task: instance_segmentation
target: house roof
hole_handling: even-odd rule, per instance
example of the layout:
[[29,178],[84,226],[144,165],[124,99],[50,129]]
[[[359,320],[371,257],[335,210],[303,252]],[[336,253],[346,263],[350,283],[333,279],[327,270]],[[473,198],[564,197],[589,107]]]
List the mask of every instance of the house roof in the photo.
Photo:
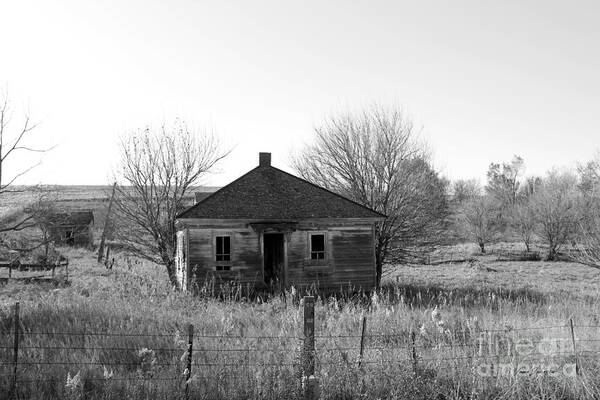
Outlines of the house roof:
[[196,204],[200,202],[215,192],[213,191],[209,192],[195,192],[194,197],[194,204]]
[[94,221],[93,211],[72,211],[70,212],[62,212],[53,214],[50,219],[51,223],[56,226],[87,226]]
[[206,197],[191,207],[179,214],[178,218],[245,219],[288,220],[312,218],[384,218],[385,216],[371,209],[337,194],[276,168],[270,165],[270,156],[268,162],[263,162],[261,152],[261,164],[241,177]]

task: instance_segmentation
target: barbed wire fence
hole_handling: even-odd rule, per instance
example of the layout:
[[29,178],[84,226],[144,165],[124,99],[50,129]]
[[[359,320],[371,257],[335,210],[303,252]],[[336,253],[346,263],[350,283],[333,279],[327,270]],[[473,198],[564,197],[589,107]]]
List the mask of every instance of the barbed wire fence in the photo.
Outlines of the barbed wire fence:
[[513,379],[520,374],[567,374],[575,376],[585,373],[587,360],[597,363],[600,358],[600,325],[576,325],[572,319],[564,324],[518,328],[486,329],[446,332],[444,326],[434,321],[428,331],[410,329],[400,332],[369,332],[367,316],[363,316],[360,331],[343,334],[320,334],[315,323],[315,297],[303,297],[303,326],[298,335],[267,336],[202,334],[189,325],[186,330],[166,333],[93,331],[31,331],[20,322],[19,302],[15,304],[11,330],[2,332],[0,347],[0,380],[7,398],[20,398],[20,392],[50,387],[55,392],[80,389],[93,390],[100,385],[135,384],[180,394],[184,398],[199,388],[205,391],[226,391],[228,387],[248,386],[252,383],[269,387],[276,384],[288,386],[306,398],[315,398],[312,384],[326,386],[344,373],[361,378],[367,375],[379,377],[404,373],[415,375],[444,370],[476,374],[481,378],[490,377]]

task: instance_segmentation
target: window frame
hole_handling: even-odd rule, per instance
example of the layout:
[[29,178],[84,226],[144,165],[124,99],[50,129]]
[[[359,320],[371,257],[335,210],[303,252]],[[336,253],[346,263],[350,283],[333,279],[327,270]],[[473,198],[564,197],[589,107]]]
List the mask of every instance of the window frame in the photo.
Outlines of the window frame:
[[[209,263],[209,268],[216,273],[221,274],[226,274],[234,271],[234,257],[233,238],[234,236],[232,231],[216,230],[211,232],[212,254],[212,261],[210,265]],[[229,237],[229,260],[223,260],[217,261],[217,237]]]
[[[232,235],[228,234],[215,234],[213,242],[213,261],[221,266],[223,263],[227,264],[231,263],[233,258],[232,239]],[[219,238],[229,238],[229,253],[217,253],[218,246],[217,242]],[[226,256],[226,255],[230,256],[228,260],[218,260],[218,256]]]
[[[320,264],[327,263],[330,258],[329,252],[330,252],[328,241],[328,231],[312,231],[308,232],[307,239],[308,243],[307,248],[307,258],[310,264]],[[323,258],[317,258],[313,259],[312,256],[313,251],[312,248],[312,236],[317,236],[315,235],[319,235],[323,236],[324,243],[323,250]]]

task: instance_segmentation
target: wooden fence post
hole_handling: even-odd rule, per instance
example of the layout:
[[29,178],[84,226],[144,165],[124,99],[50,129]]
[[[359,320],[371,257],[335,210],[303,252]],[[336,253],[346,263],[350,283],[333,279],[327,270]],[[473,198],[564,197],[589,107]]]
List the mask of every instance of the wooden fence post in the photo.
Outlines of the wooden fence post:
[[304,296],[304,355],[303,376],[308,377],[315,374],[315,364],[314,360],[315,346],[314,312],[315,298],[312,296]]
[[188,327],[188,348],[187,353],[186,376],[185,375],[186,382],[186,386],[185,390],[186,398],[188,397],[188,384],[191,377],[192,366],[193,354],[193,343],[194,327],[191,323]]
[[579,365],[578,360],[576,347],[576,343],[574,333],[574,326],[572,318],[570,318],[570,327],[573,350],[573,353],[575,358],[576,374],[579,375],[580,373]]
[[12,395],[16,398],[17,379],[18,367],[19,330],[19,321],[20,303],[16,301],[14,312],[14,350],[13,363],[14,367],[13,374],[13,379],[11,391]]
[[414,372],[417,373],[417,361],[416,340],[415,338],[416,336],[414,331],[411,331],[412,352],[412,356],[413,368]]
[[361,338],[360,345],[360,352],[358,366],[360,369],[362,361],[364,350],[364,342],[366,330],[367,318],[368,317],[364,316],[362,322]]
[[106,217],[105,220],[98,251],[98,256],[97,260],[99,264],[102,261],[107,228],[109,224],[109,221],[112,208],[115,194],[116,186],[116,182],[113,183],[111,198],[110,199]]

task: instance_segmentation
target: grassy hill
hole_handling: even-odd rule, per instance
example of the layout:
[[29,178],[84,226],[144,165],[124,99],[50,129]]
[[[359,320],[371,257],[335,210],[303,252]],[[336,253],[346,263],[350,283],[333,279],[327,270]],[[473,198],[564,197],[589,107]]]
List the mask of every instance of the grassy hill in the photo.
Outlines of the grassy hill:
[[[38,187],[26,186],[16,186],[11,188],[12,192],[8,192],[0,194],[0,216],[22,209],[25,206],[32,203],[42,195],[54,202],[59,210],[70,211],[92,211],[94,215],[94,219],[93,234],[95,239],[99,238],[104,225],[108,208],[108,204],[113,186],[99,185],[55,185]],[[188,206],[194,204],[194,193],[198,191],[214,191],[218,189],[217,187],[200,186],[192,188],[186,196],[185,201]]]

